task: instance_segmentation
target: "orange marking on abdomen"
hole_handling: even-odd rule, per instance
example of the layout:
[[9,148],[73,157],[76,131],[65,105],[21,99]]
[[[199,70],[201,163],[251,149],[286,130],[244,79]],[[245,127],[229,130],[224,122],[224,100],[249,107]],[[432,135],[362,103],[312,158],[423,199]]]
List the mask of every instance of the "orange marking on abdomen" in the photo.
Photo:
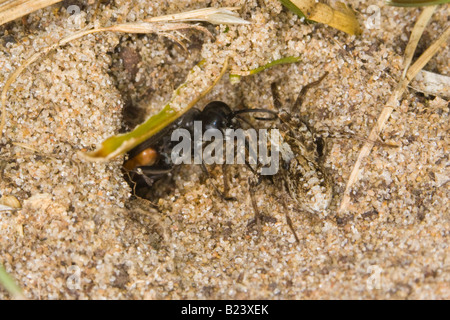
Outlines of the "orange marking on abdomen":
[[138,154],[134,157],[126,161],[124,165],[124,168],[128,170],[132,170],[140,166],[150,166],[156,163],[159,157],[159,156],[158,152],[154,149],[150,148],[147,148]]

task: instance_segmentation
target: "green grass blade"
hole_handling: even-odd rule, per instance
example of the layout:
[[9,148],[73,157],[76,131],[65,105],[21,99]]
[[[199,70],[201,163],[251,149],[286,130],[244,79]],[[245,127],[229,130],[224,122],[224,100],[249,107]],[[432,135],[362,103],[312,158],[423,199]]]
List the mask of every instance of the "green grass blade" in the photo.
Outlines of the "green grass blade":
[[306,15],[294,4],[291,1],[287,0],[279,0],[285,7],[291,11],[296,14],[300,17],[306,18]]
[[287,58],[283,58],[276,60],[275,60],[260,67],[254,69],[250,71],[250,75],[253,75],[272,67],[276,66],[277,65],[294,63],[298,62],[302,59],[299,57],[285,57]]
[[387,1],[387,4],[391,6],[408,7],[415,7],[426,6],[442,4],[449,3],[450,1],[450,0],[389,0],[391,1]]
[[[186,82],[181,85],[175,90],[172,98],[159,113],[155,114],[142,124],[136,127],[133,131],[123,134],[116,135],[109,138],[102,142],[101,146],[96,151],[85,153],[78,153],[83,158],[92,161],[102,161],[109,160],[119,155],[124,154],[160,131],[177,119],[192,107],[214,87],[228,69],[228,60],[226,60],[224,64],[221,72],[213,81],[212,85],[201,92],[198,96],[193,98],[182,110],[175,110],[172,106],[173,100],[179,95],[181,90],[187,86],[189,82]],[[196,65],[200,67],[206,62],[202,61]]]
[[16,299],[24,299],[24,297],[23,293],[21,289],[16,283],[12,277],[7,273],[2,264],[0,264],[0,284]]
[[290,56],[288,57],[287,57],[275,60],[257,68],[246,71],[240,71],[232,70],[229,77],[231,81],[235,83],[239,82],[241,76],[247,76],[256,74],[263,71],[267,69],[278,65],[295,63],[301,61],[301,57],[296,57]]

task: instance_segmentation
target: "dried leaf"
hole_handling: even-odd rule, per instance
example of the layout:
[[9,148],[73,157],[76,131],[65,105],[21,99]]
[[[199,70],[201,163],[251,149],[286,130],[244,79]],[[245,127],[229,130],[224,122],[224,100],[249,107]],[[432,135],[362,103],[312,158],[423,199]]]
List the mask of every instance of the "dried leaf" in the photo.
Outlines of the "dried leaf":
[[16,197],[9,195],[5,195],[7,196],[2,196],[0,199],[0,205],[8,207],[14,210],[16,209],[20,209],[22,207],[19,201]]
[[302,17],[305,17],[310,20],[326,24],[332,27],[352,35],[357,35],[363,33],[353,11],[343,3],[339,2],[338,1],[336,9],[325,4],[316,2],[315,0],[280,0],[280,2],[293,12]]

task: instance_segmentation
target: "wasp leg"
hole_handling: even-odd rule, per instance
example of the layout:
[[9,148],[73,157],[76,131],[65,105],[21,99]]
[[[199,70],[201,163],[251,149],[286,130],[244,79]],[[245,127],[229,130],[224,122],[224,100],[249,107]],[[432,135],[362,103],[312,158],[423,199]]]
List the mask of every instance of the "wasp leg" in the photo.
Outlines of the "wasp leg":
[[146,198],[142,190],[149,190],[155,182],[163,177],[172,171],[172,168],[165,168],[154,166],[140,166],[142,167],[137,167],[132,170],[123,169],[125,173],[125,179],[132,189],[133,191],[133,195],[140,198]]
[[[256,155],[257,158],[257,154],[256,152],[249,142],[247,138],[245,140],[245,145],[244,145],[247,152],[249,156],[249,160],[251,154]],[[252,166],[246,156],[245,158],[245,163],[246,165],[254,175],[257,175],[257,173],[255,169]],[[256,158],[256,162],[258,161]]]
[[[203,172],[206,174],[207,178],[209,178],[211,184],[218,195],[218,196],[224,200],[229,201],[233,201],[238,200],[234,197],[230,197],[225,194],[229,191],[227,190],[225,190],[222,192],[219,190],[212,180],[212,178],[203,160],[201,166]],[[225,176],[225,173],[224,174]],[[225,180],[225,177],[224,178]],[[224,188],[225,189],[225,186]]]
[[[222,166],[223,178],[224,187],[224,191],[223,193],[224,195],[228,195],[230,187],[229,186],[227,170],[227,164],[224,163]],[[238,200],[234,197],[228,197],[224,198],[227,200],[231,200],[235,201]]]
[[141,169],[143,174],[147,176],[160,176],[169,173],[174,169],[172,168],[161,168],[150,166],[141,166],[143,167],[138,167],[138,169]]
[[259,178],[258,181],[252,180],[250,177],[248,181],[249,185],[249,192],[252,205],[255,214],[255,218],[250,221],[247,226],[248,231],[256,227],[258,238],[261,234],[262,224],[266,222],[276,223],[276,218],[266,215],[262,214],[259,210],[257,204],[255,194],[255,188],[261,181]]

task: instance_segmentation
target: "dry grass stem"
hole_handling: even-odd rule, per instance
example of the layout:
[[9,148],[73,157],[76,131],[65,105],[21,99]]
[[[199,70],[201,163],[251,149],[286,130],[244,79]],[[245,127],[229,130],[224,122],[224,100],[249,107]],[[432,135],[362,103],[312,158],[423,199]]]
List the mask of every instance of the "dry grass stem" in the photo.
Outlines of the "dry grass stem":
[[[198,25],[186,23],[181,23],[181,21],[206,21],[212,23],[237,24],[250,23],[240,18],[232,11],[240,8],[236,7],[228,7],[226,8],[210,8],[195,10],[177,14],[152,18],[145,22],[125,23],[111,26],[88,30],[83,30],[75,33],[46,48],[41,51],[34,54],[12,73],[6,82],[1,94],[2,114],[0,124],[0,140],[2,137],[3,131],[6,121],[6,107],[7,91],[11,85],[24,70],[42,56],[59,47],[89,34],[104,32],[141,33],[139,34],[154,33],[158,33],[180,43],[179,40],[167,35],[167,32],[185,29],[195,29],[206,33],[211,36],[211,33],[205,28]],[[9,2],[5,1],[5,7]]]
[[214,24],[250,24],[250,22],[240,18],[236,15],[238,14],[232,11],[240,10],[240,7],[225,7],[223,8],[205,8],[181,13],[162,16],[145,19],[146,22],[172,22],[195,21],[199,21],[208,22]]
[[12,73],[6,82],[1,94],[2,115],[0,125],[0,140],[2,137],[3,131],[6,121],[6,110],[7,92],[11,85],[25,69],[44,55],[57,48],[89,34],[105,32],[144,33],[163,33],[169,31],[174,31],[184,29],[196,29],[204,32],[210,34],[205,27],[184,23],[157,23],[139,22],[137,23],[129,23],[114,25],[113,26],[81,31],[75,33],[63,39],[51,46],[45,48],[41,51],[34,54]]
[[63,1],[61,0],[0,0],[0,25],[15,20],[40,9],[54,4]]
[[422,35],[424,30],[436,9],[438,6],[431,6],[429,7],[425,7],[418,19],[412,31],[407,47],[406,47],[402,66],[403,70],[402,78],[404,78],[412,60],[414,52],[420,39]]
[[[350,202],[350,192],[352,187],[357,180],[363,160],[369,155],[372,148],[380,133],[384,127],[394,108],[398,106],[399,101],[406,88],[411,81],[436,53],[447,40],[450,35],[450,28],[447,28],[444,32],[417,60],[407,71],[402,79],[398,84],[394,92],[383,109],[378,119],[376,124],[370,133],[367,141],[361,149],[356,162],[352,170],[340,205],[337,214],[339,215],[346,211]],[[409,50],[409,55],[413,55],[414,50]],[[409,56],[404,58],[409,60]]]

